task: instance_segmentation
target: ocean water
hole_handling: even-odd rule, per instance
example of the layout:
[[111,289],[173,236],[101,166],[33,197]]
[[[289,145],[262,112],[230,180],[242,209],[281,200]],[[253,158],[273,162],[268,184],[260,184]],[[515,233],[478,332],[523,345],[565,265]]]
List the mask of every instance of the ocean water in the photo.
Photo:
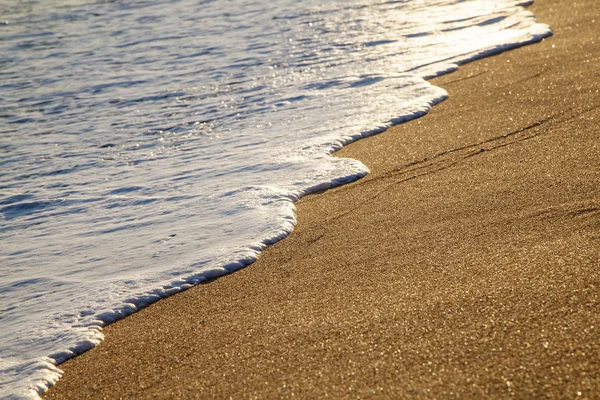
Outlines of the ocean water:
[[422,115],[448,95],[443,89],[430,85],[424,79],[455,70],[459,64],[544,38],[552,32],[522,7],[529,2],[510,0],[303,1],[281,0],[22,0],[0,2],[0,398],[35,398],[61,376],[57,364],[97,344],[102,338],[101,327],[161,298],[250,264],[265,246],[286,236],[295,224],[294,201],[306,193],[358,179],[369,171],[359,161],[329,157],[332,152],[351,141],[379,132],[389,126]]

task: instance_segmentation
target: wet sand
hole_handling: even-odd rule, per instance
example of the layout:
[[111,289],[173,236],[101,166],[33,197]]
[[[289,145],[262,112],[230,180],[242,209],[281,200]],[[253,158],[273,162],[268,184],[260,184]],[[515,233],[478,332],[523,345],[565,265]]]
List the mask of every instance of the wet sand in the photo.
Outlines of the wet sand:
[[96,348],[62,365],[64,376],[47,394],[46,398],[324,398],[557,398],[600,398],[600,67],[600,3],[596,0],[569,1],[541,0],[531,8],[539,21],[552,25],[555,36],[538,43],[462,66],[459,71],[431,81],[449,91],[450,98],[422,117],[346,147],[336,156],[360,159],[373,173],[358,182],[302,199],[297,205],[298,225],[291,236],[267,249],[255,264],[241,271],[163,300],[105,329],[106,340]]

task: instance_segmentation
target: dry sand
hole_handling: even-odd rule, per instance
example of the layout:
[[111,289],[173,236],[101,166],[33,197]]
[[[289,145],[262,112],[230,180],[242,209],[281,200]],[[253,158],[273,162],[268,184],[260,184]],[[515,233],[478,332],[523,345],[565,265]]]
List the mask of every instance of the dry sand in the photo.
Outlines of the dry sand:
[[596,0],[569,1],[541,0],[532,9],[539,21],[552,25],[556,35],[546,41],[462,66],[460,71],[432,81],[450,91],[450,99],[435,107],[429,115],[343,149],[337,155],[361,159],[373,172],[359,182],[305,198],[297,204],[298,224],[294,234],[266,250],[255,264],[241,271],[164,300],[105,329],[106,340],[96,348],[62,365],[65,375],[46,398],[318,398],[540,398],[600,398],[600,2]]

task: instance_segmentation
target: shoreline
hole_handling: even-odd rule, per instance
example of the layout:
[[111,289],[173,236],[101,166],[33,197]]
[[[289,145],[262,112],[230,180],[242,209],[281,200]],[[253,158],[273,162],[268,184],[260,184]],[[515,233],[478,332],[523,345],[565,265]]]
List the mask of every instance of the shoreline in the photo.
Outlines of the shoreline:
[[[45,397],[131,396],[142,397],[250,397],[322,396],[327,393],[336,397],[397,396],[477,396],[540,395],[548,386],[559,397],[598,390],[597,342],[590,327],[600,321],[593,314],[599,273],[592,268],[599,246],[598,152],[581,146],[594,143],[593,132],[598,130],[598,92],[583,93],[599,86],[594,70],[593,17],[568,15],[572,8],[556,2],[532,8],[538,20],[555,28],[555,38],[464,65],[458,71],[429,81],[449,91],[451,97],[424,116],[343,148],[335,156],[358,158],[371,169],[371,174],[357,182],[329,190],[325,195],[308,196],[297,203],[298,226],[288,238],[266,249],[253,266],[159,302],[104,329],[106,340],[94,349],[60,366],[66,373]],[[569,348],[585,353],[571,369],[589,380],[564,392],[551,382],[568,375],[558,360],[570,357]],[[561,347],[551,347],[560,318],[573,320]],[[556,65],[549,42],[573,60]],[[563,36],[569,22],[580,25],[578,33],[589,40]],[[576,130],[577,144],[562,136]],[[578,276],[570,276],[565,264],[578,270]],[[550,276],[542,276],[546,265],[553,266]],[[529,300],[550,316],[526,305]],[[570,71],[584,80],[574,83]],[[587,10],[599,7],[587,0]],[[562,172],[559,163],[572,167]],[[576,248],[578,257],[567,257]],[[538,164],[554,166],[547,171]]]

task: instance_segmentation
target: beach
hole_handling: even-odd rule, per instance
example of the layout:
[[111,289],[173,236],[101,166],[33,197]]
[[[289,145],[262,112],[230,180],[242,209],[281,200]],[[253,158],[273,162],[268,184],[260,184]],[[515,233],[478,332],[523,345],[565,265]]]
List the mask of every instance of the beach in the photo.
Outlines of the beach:
[[554,28],[553,38],[465,65],[456,72],[431,80],[451,95],[425,116],[345,147],[335,156],[359,159],[372,173],[357,182],[305,197],[296,204],[298,223],[291,235],[266,249],[255,263],[244,269],[160,301],[104,329],[105,340],[95,348],[59,366],[65,373],[45,398],[432,398],[597,398],[600,387],[599,287],[600,283],[600,88],[598,31],[600,5],[594,0],[572,2],[540,1],[530,8],[538,20]]

